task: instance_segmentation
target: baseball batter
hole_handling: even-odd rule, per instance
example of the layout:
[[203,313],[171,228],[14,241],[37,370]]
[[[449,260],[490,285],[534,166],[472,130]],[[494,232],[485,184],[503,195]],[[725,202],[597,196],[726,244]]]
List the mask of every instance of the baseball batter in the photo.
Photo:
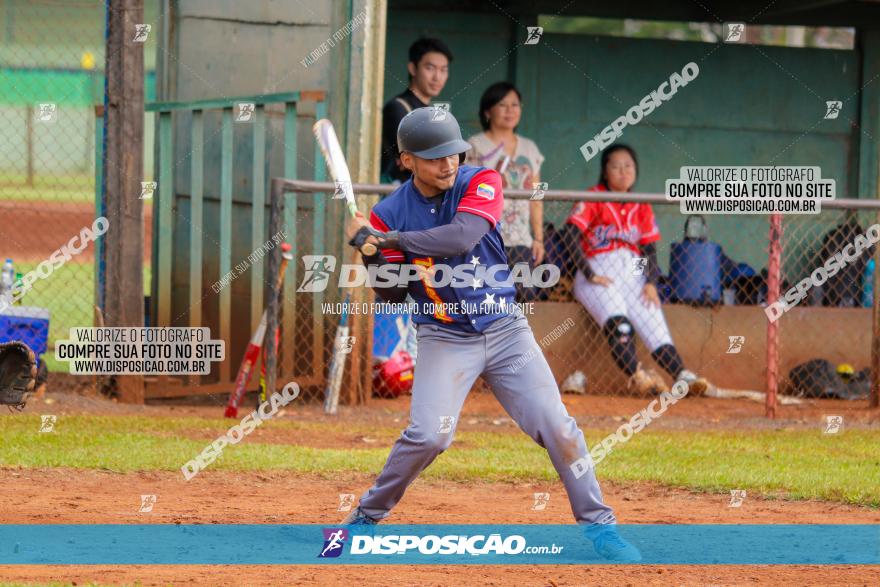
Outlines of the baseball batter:
[[[569,249],[578,269],[574,283],[574,296],[586,309],[603,330],[617,365],[629,378],[630,388],[640,393],[659,393],[669,389],[661,376],[651,369],[643,368],[637,360],[634,334],[638,334],[656,362],[676,381],[683,380],[688,383],[690,393],[697,396],[705,393],[710,384],[686,368],[673,342],[661,308],[656,286],[660,271],[657,263],[655,243],[661,239],[651,205],[629,202],[579,202],[572,208],[563,237],[564,242],[573,244]],[[637,178],[637,159],[633,148],[618,143],[604,150],[601,161],[600,182],[589,191],[627,192],[631,190]]]
[[[374,524],[387,517],[416,477],[451,444],[465,398],[477,378],[483,376],[506,411],[528,435],[545,448],[566,489],[574,516],[600,555],[616,561],[640,561],[639,551],[620,537],[615,529],[615,515],[604,501],[592,467],[578,465],[590,456],[582,433],[562,402],[556,382],[525,317],[507,306],[516,296],[498,225],[503,207],[501,180],[496,170],[460,165],[470,145],[462,140],[459,125],[451,113],[435,108],[418,108],[403,118],[397,130],[402,162],[414,175],[372,210],[369,222],[361,215],[348,225],[353,247],[369,241],[380,248],[375,255],[363,258],[366,265],[402,263],[424,268],[421,281],[411,281],[406,288],[376,287],[377,294],[388,302],[400,302],[408,292],[415,301],[419,360],[415,369],[409,425],[395,443],[384,467],[373,486],[361,496],[359,506],[345,519],[344,524]],[[428,268],[438,264],[470,267],[502,265],[493,287],[476,277],[467,287],[433,287]],[[517,360],[525,356],[534,357],[527,361]]]

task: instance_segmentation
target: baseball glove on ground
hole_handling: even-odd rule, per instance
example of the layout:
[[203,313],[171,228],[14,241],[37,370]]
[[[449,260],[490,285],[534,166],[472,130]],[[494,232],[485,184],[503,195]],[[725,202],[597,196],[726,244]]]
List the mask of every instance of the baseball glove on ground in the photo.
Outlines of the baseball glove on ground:
[[0,403],[23,408],[34,387],[37,373],[35,358],[33,351],[23,342],[10,342],[8,343],[0,343]]

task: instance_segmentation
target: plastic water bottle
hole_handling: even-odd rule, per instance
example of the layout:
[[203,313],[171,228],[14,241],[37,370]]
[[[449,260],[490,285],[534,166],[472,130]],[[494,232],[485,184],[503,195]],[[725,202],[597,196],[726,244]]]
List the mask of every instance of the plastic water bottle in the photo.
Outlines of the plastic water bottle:
[[863,285],[863,297],[862,301],[864,307],[873,307],[873,301],[874,295],[873,286],[875,267],[875,263],[874,259],[870,259],[866,266]]
[[[23,274],[20,272],[16,272],[15,277],[13,292],[19,292],[23,290],[23,280],[22,282]],[[22,302],[21,297],[19,297],[16,303],[20,306]]]
[[12,259],[7,258],[0,272],[0,293],[5,299],[10,306],[12,304],[13,290],[15,279],[15,271]]

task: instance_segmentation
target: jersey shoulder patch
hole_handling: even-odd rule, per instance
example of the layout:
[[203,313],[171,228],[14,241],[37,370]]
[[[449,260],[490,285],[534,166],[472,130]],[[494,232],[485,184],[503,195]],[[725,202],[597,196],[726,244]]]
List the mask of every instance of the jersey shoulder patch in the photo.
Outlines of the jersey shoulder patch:
[[490,185],[486,183],[479,183],[476,190],[476,195],[477,195],[488,200],[493,200],[495,197],[495,189]]

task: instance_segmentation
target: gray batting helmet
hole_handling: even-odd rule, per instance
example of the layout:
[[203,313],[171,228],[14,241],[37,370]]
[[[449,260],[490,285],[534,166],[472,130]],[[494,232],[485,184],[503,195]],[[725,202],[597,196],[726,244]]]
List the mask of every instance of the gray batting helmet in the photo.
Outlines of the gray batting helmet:
[[471,145],[462,139],[461,131],[458,123],[454,116],[448,110],[434,106],[415,109],[409,113],[401,120],[397,132],[398,149],[401,153],[407,151],[418,157],[425,159],[436,159],[456,154],[461,154],[471,149]]

